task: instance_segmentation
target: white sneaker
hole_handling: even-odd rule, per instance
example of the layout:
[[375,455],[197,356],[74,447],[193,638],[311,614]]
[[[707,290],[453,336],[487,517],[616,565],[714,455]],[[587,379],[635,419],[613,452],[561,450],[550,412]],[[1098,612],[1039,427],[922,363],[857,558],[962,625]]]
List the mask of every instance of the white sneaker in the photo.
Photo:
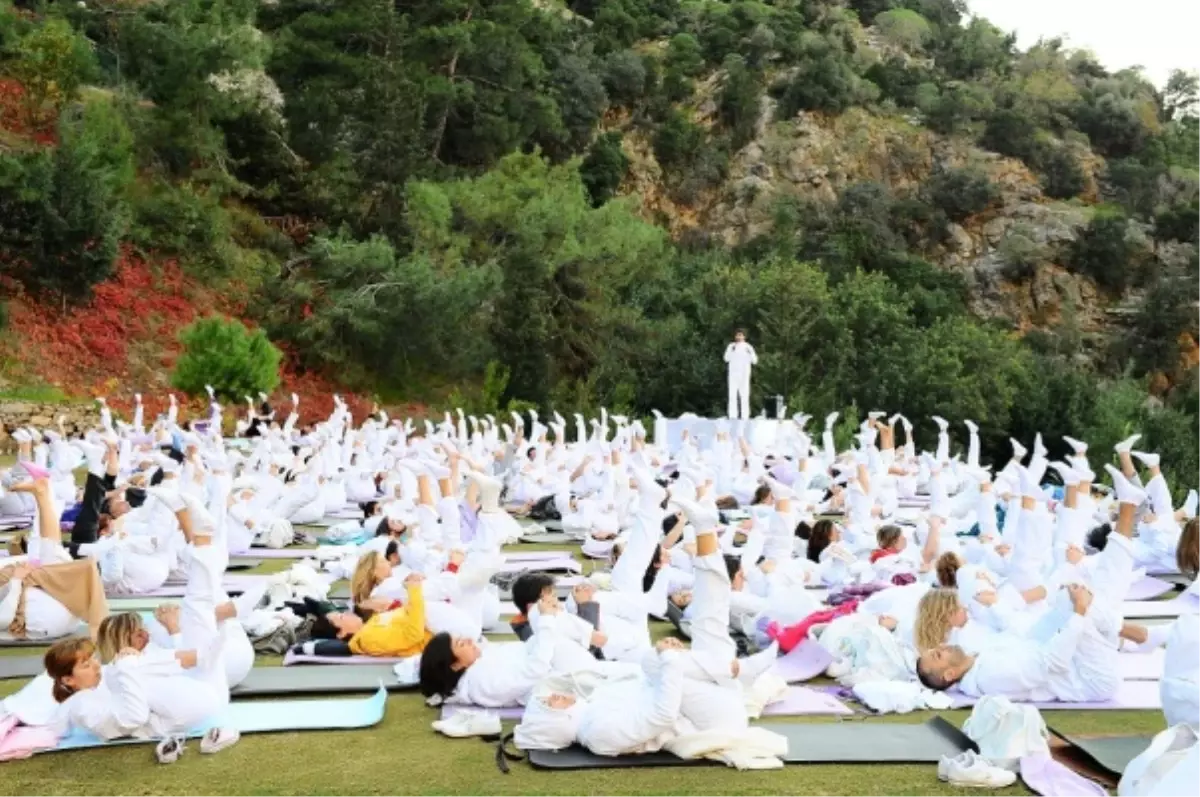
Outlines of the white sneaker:
[[473,736],[495,736],[501,734],[501,722],[498,715],[486,712],[464,711],[459,711],[447,719],[432,722],[433,729],[449,737],[456,738],[465,738]]
[[158,743],[155,749],[155,754],[159,763],[164,764],[170,764],[175,762],[182,754],[185,748],[185,741],[183,737],[167,737]]
[[201,753],[208,754],[214,754],[237,743],[240,738],[240,733],[234,729],[226,728],[213,728],[205,734],[201,741]]
[[987,788],[1002,788],[1013,784],[1017,778],[1015,773],[989,764],[983,759],[968,751],[957,758],[950,761],[946,767],[947,779],[950,784],[961,786],[973,786]]

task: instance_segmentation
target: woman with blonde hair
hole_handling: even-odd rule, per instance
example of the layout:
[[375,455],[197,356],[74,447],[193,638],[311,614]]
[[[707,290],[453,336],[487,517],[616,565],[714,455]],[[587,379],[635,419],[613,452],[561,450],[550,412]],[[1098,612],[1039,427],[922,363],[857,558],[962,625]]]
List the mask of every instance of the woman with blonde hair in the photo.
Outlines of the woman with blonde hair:
[[968,622],[967,612],[960,602],[956,590],[947,588],[934,588],[925,593],[919,601],[913,631],[913,643],[918,653],[935,648],[948,642],[955,630],[963,628]]
[[[497,569],[497,563],[489,561],[492,557],[473,555],[471,563],[461,551],[451,551],[446,568],[440,572],[426,575],[424,594],[427,603],[424,610],[425,624],[432,633],[451,632],[456,635],[477,638],[482,635],[482,629],[497,622],[499,618],[499,599],[496,590],[490,587],[490,577]],[[351,579],[351,596],[355,612],[365,619],[373,613],[391,610],[407,603],[410,593],[407,579],[413,570],[373,550],[360,556]]]

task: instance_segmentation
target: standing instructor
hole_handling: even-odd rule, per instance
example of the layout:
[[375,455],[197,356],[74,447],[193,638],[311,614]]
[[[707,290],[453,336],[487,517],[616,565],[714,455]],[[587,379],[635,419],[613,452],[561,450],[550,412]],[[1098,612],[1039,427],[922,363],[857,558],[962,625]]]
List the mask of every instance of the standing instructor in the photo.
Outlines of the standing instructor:
[[744,331],[739,329],[735,332],[734,341],[728,345],[723,358],[728,365],[728,385],[729,395],[728,416],[732,419],[744,419],[749,417],[750,381],[752,366],[758,363],[755,350],[746,340]]

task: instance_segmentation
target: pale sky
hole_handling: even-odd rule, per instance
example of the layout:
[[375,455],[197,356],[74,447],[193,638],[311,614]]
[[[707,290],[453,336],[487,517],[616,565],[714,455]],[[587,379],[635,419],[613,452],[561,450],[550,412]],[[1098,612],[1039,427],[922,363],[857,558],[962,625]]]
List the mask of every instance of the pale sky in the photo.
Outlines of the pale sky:
[[1026,49],[1040,38],[1064,37],[1069,47],[1091,50],[1103,66],[1112,71],[1141,64],[1147,77],[1161,89],[1172,69],[1200,70],[1200,0],[966,0],[971,12],[988,20],[1006,32],[1016,32],[1021,49]]

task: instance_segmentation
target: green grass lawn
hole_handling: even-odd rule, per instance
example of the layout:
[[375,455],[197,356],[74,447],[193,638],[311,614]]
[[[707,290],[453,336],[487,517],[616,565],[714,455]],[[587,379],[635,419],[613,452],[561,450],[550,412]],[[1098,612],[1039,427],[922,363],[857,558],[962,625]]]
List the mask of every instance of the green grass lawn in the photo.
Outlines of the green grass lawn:
[[[40,755],[31,759],[0,764],[0,794],[364,794],[741,794],[888,795],[977,793],[938,782],[934,765],[804,765],[768,772],[740,772],[713,767],[686,769],[635,769],[556,773],[535,770],[522,763],[512,763],[510,775],[501,774],[495,765],[495,745],[476,740],[450,740],[430,730],[438,712],[425,706],[418,693],[389,695],[385,719],[376,727],[353,731],[255,734],[215,756],[202,756],[194,741],[180,761],[170,766],[158,765],[148,744]],[[1082,735],[1153,734],[1166,727],[1161,711],[1081,712],[1044,712],[1048,724],[1064,732]],[[870,718],[865,722],[923,722],[932,712],[919,712],[908,715]],[[270,573],[288,567],[289,561],[269,560],[252,572]],[[44,648],[0,648],[0,655],[38,655]],[[0,698],[18,690],[25,681],[4,680],[0,682]],[[965,711],[940,712],[959,727],[969,714]],[[656,622],[652,630],[656,638],[673,632],[670,625]],[[280,666],[280,657],[259,656],[258,666]],[[1019,783],[998,794],[1031,794]],[[521,545],[515,550],[550,550],[557,546]],[[804,718],[805,722],[837,721],[825,718]]]

